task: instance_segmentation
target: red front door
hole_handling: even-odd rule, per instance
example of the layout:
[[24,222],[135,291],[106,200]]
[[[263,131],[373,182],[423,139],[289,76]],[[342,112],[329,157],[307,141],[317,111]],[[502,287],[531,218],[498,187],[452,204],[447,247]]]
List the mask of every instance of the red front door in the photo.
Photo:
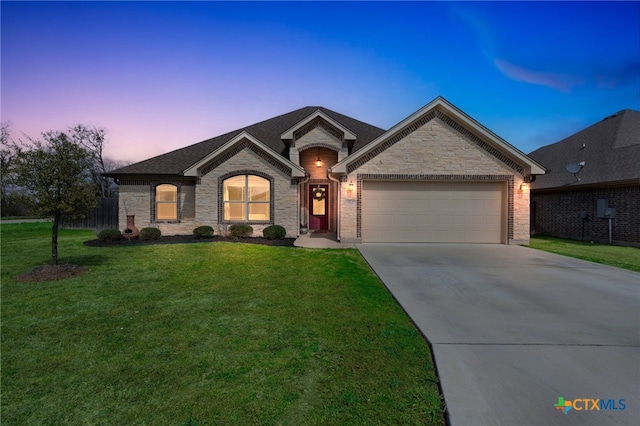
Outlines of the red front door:
[[328,189],[328,185],[313,185],[309,187],[309,230],[328,230],[328,223],[329,205],[328,201],[329,197]]

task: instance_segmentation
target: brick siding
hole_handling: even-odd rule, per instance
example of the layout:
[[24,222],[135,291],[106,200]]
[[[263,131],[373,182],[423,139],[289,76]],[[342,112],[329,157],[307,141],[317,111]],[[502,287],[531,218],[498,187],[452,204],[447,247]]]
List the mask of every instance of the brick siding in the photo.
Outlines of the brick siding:
[[[616,216],[612,221],[612,241],[619,243],[627,243],[633,245],[640,245],[640,184],[622,187],[606,188],[596,188],[580,190],[543,192],[539,191],[532,191],[531,197],[532,233],[550,235],[588,241],[608,242],[609,236],[609,219],[597,218],[597,199],[607,199],[609,207],[616,209]],[[584,222],[580,215],[582,211],[586,211],[589,216]]]

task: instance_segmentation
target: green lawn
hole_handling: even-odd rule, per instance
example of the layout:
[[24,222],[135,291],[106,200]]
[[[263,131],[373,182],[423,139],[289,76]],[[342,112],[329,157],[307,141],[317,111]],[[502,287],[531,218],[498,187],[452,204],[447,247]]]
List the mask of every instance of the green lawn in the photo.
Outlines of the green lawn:
[[536,236],[531,238],[529,247],[576,258],[613,266],[640,272],[640,248],[616,246],[601,244],[595,244],[547,236]]
[[60,235],[60,262],[88,266],[88,274],[63,281],[34,284],[16,283],[15,276],[50,261],[50,223],[2,225],[1,311],[2,327],[1,424],[151,424],[155,425],[274,424],[444,424],[443,409],[429,347],[356,250],[317,250],[232,243],[209,243],[91,248],[81,243],[94,237],[90,231],[63,230]]

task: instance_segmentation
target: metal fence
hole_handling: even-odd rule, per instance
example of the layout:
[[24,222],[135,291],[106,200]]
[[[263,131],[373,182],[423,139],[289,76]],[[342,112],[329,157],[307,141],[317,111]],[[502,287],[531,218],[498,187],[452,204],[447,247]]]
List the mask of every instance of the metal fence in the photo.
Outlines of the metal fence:
[[65,221],[63,225],[64,228],[90,229],[119,229],[118,216],[118,198],[102,198],[97,207],[92,210],[84,219],[78,219],[71,221]]

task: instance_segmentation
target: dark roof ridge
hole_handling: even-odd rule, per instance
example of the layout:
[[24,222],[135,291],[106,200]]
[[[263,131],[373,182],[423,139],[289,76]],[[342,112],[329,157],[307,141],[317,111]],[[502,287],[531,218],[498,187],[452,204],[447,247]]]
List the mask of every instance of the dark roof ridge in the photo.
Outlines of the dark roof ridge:
[[[614,182],[625,182],[640,178],[640,115],[640,111],[624,109],[601,120],[555,143],[541,147],[529,154],[532,158],[541,163],[548,169],[548,173],[539,177],[532,185],[532,190],[573,186],[598,185]],[[579,173],[580,181],[570,174],[566,169],[567,165],[583,162],[587,163]]]
[[640,112],[632,109],[626,108],[628,109],[623,109],[585,127],[572,134],[567,136],[560,140],[553,143],[542,146],[533,151],[531,151],[529,155],[537,152],[541,150],[549,148],[562,143],[569,139],[573,139],[578,135],[584,132],[588,131],[594,127],[606,121],[613,119],[618,119],[618,123],[616,123],[616,131],[614,136],[612,140],[614,141],[618,139],[618,134],[620,131],[622,118],[628,114],[626,113],[636,113],[640,114]]
[[321,106],[306,106],[238,129],[173,150],[139,162],[108,172],[107,175],[162,175],[179,175],[233,138],[245,131],[284,158],[288,160],[288,151],[287,144],[281,138],[282,132],[319,110],[358,136],[353,148],[354,150],[370,142],[385,131],[385,130]]

